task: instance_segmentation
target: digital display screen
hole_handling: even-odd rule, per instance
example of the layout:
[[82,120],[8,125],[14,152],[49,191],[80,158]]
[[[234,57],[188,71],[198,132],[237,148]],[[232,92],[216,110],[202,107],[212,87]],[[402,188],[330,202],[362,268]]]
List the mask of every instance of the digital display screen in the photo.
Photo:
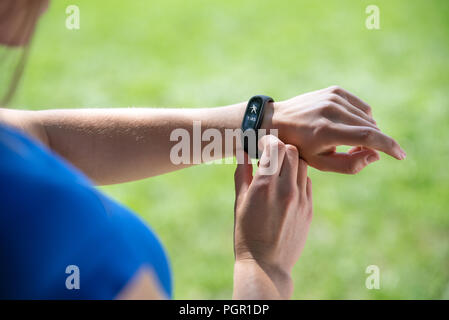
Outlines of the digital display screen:
[[250,101],[244,117],[244,120],[242,125],[242,129],[245,130],[250,128],[254,128],[256,125],[258,117],[262,103],[261,99],[257,98],[255,98],[251,100]]

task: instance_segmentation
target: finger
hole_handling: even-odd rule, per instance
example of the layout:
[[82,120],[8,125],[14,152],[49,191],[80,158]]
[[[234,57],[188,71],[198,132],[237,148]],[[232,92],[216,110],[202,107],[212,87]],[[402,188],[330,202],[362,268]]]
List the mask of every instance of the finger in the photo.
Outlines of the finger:
[[349,150],[348,151],[349,155],[350,154],[361,151],[362,149],[363,151],[363,147],[359,146],[355,146],[357,147],[353,147]]
[[372,111],[371,107],[365,102],[359,98],[348,91],[338,86],[333,86],[329,88],[331,92],[336,94],[347,100],[349,102],[356,107],[360,109],[367,114],[371,116],[372,116]]
[[264,135],[259,141],[259,148],[263,151],[259,161],[259,168],[256,173],[256,176],[279,176],[286,150],[285,144],[276,137],[272,135]]
[[372,116],[365,112],[361,109],[356,107],[353,105],[347,100],[341,97],[340,95],[336,94],[332,94],[330,100],[344,107],[347,111],[364,119],[369,122],[374,123],[372,124],[376,125],[376,121],[372,118]]
[[244,159],[243,163],[238,163],[236,169],[234,177],[235,183],[236,198],[245,193],[248,189],[251,183],[253,178],[252,175],[252,164],[250,159],[246,152],[244,154]]
[[394,157],[399,160],[405,160],[406,154],[395,140],[379,131],[369,127],[363,127],[351,126],[340,124],[335,124],[331,126],[332,133],[327,138],[331,146],[332,145],[340,145],[361,146],[379,150]]
[[354,147],[349,150],[348,149],[348,154],[356,154],[360,152],[364,151],[369,153],[370,152],[373,154],[377,155],[380,160],[380,158],[379,153],[375,150],[373,149],[360,146],[356,146],[358,147]]
[[306,191],[307,198],[310,204],[311,202],[312,204],[312,182],[310,178],[308,176],[307,178],[306,187]]
[[347,152],[350,154],[364,150],[371,150],[376,152],[376,151],[370,148],[361,146],[357,146],[352,148]]
[[279,182],[282,184],[290,186],[296,186],[297,175],[298,171],[299,153],[296,147],[292,145],[286,144],[286,151],[284,159],[280,173],[280,177]]
[[375,124],[362,118],[357,115],[346,110],[343,106],[337,105],[338,110],[340,111],[335,114],[335,120],[340,123],[347,124],[345,125],[359,126],[363,126],[370,127],[377,130],[381,130]]
[[352,153],[333,153],[319,156],[319,169],[325,171],[329,171],[342,173],[349,174],[355,174],[359,172],[369,164],[376,161],[380,158],[378,153],[375,150],[365,149],[360,151]]
[[300,194],[301,195],[306,192],[307,176],[307,164],[303,159],[299,159],[298,169],[297,182]]

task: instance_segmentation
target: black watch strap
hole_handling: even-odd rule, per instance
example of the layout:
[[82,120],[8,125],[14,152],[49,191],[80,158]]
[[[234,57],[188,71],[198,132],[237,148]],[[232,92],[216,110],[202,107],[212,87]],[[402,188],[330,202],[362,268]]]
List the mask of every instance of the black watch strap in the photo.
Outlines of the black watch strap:
[[259,151],[257,146],[258,142],[258,131],[260,128],[263,120],[265,105],[270,102],[274,101],[271,97],[263,95],[256,95],[251,98],[248,102],[243,119],[241,128],[242,130],[242,143],[245,153],[246,151],[251,158],[259,158]]

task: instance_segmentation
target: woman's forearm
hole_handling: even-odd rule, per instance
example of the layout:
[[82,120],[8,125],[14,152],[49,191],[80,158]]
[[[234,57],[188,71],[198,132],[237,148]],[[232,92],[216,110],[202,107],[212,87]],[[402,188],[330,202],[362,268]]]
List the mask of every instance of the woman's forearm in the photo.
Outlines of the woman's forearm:
[[[146,108],[63,110],[39,111],[39,119],[46,132],[49,146],[83,171],[95,181],[100,184],[110,184],[141,179],[169,172],[186,167],[199,162],[192,149],[198,147],[193,142],[194,137],[193,128],[194,121],[201,121],[201,131],[211,128],[219,130],[223,138],[225,129],[239,129],[245,108],[244,103],[225,107],[198,109],[152,109]],[[177,144],[178,140],[170,141],[171,133],[177,129],[186,130],[189,134],[189,146],[190,154],[188,163],[174,164],[170,157],[171,148]],[[232,156],[234,151],[222,148],[215,158]]]
[[233,299],[242,300],[279,299],[289,299],[293,292],[293,284],[290,276],[285,273],[265,267],[253,260],[243,260],[239,261],[236,261],[234,267],[234,280]]
[[[225,148],[225,129],[236,129],[240,127],[246,103],[242,103],[224,107],[197,109],[165,109],[135,108],[113,109],[79,109],[28,111],[5,110],[8,115],[9,122],[23,129],[40,140],[45,144],[79,168],[98,184],[112,184],[140,179],[165,173],[190,166],[201,161],[192,150],[195,146],[193,142],[193,127],[194,121],[201,121],[201,134],[207,129],[216,129],[220,132],[222,139],[222,151],[212,155],[214,160],[219,158],[232,156],[235,151],[235,142],[231,145],[234,149]],[[170,135],[176,129],[184,129],[190,134],[190,159],[189,163],[174,164],[170,158],[171,148],[179,142],[170,140]],[[200,146],[201,151],[203,146],[211,142],[203,141]],[[197,128],[200,122],[196,122]]]

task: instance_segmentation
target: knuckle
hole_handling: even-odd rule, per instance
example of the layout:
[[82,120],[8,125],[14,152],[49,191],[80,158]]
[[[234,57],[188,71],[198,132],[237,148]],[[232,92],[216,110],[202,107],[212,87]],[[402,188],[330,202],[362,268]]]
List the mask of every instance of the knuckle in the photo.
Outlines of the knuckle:
[[285,151],[286,149],[285,145],[282,141],[278,140],[275,147],[276,147],[278,151]]
[[367,105],[365,108],[365,112],[371,114],[372,112],[372,107],[371,107]]
[[367,142],[372,142],[374,138],[374,130],[370,128],[367,128],[360,130],[360,134],[359,132],[362,141]]
[[323,103],[322,110],[322,115],[326,116],[324,117],[329,117],[335,115],[338,111],[338,106],[335,102],[331,101],[326,101]]
[[327,118],[328,117],[328,113],[329,103],[327,101],[323,101],[318,107],[318,113],[319,117],[323,118]]
[[328,134],[329,130],[330,130],[331,122],[328,120],[323,118],[317,121],[313,130],[313,135],[318,137],[321,136]]
[[353,175],[358,173],[361,169],[361,167],[359,163],[357,162],[351,162],[345,169],[345,173]]
[[294,157],[299,157],[299,154],[298,150],[295,146],[288,144],[284,147],[286,148],[286,153],[291,156]]
[[331,93],[335,93],[336,94],[340,92],[341,92],[342,88],[340,86],[336,85],[333,85],[328,88]]
[[388,142],[390,149],[393,149],[399,147],[396,141],[390,138],[389,137]]
[[253,182],[251,185],[255,191],[260,192],[268,192],[270,188],[271,182],[270,176],[258,176],[256,180],[255,178]]
[[269,143],[270,150],[271,149],[278,149],[276,150],[281,151],[285,150],[285,146],[283,142],[281,140],[277,139],[271,139]]
[[332,103],[337,103],[341,101],[341,97],[337,94],[336,93],[332,93],[327,96],[327,100]]

